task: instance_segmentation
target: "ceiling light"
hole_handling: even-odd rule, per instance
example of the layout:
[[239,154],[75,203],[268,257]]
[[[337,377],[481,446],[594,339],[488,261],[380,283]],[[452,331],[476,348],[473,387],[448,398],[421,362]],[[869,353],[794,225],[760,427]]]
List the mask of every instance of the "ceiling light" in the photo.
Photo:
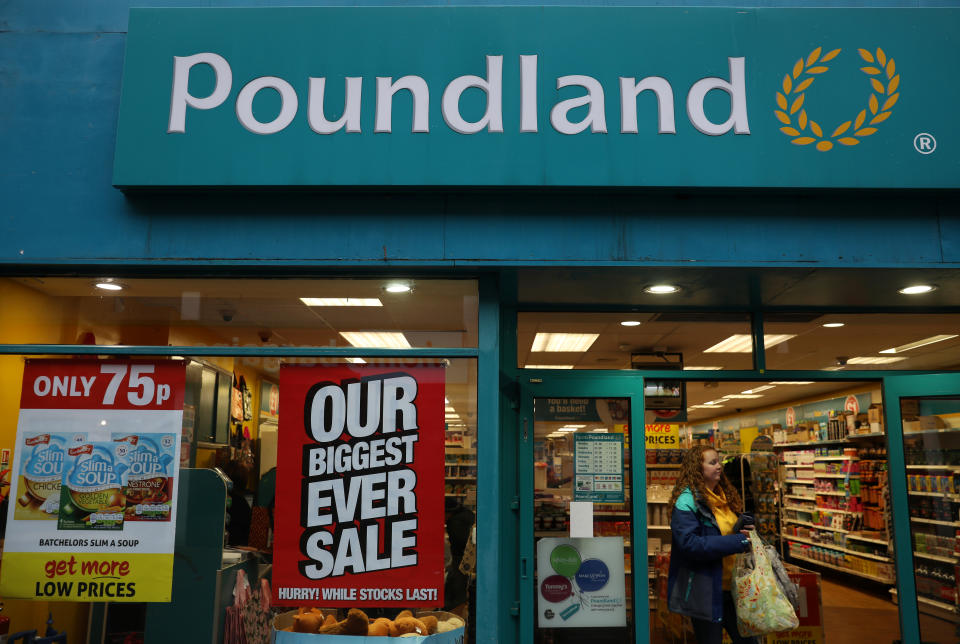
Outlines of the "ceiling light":
[[445,408],[445,412],[454,412],[457,410],[451,406],[446,406]]
[[717,400],[708,401],[704,403],[701,404],[705,405],[721,405],[728,401],[721,399],[715,399]]
[[576,432],[577,428],[568,427],[564,427],[559,429],[556,431],[563,433],[567,433]]
[[898,362],[909,359],[906,357],[883,357],[868,356],[864,357],[849,357],[846,364],[889,364]]
[[[735,334],[702,352],[707,353],[751,353],[753,345],[752,336],[748,334]],[[794,334],[766,334],[764,337],[764,348],[768,349],[797,336]]]
[[586,428],[586,424],[568,424],[563,427],[577,429]]
[[678,292],[680,288],[674,285],[664,284],[659,284],[655,285],[651,285],[644,288],[644,292],[651,294],[669,294]]
[[95,287],[102,290],[113,291],[118,291],[123,290],[123,285],[117,282],[110,280],[102,280],[104,281],[99,281],[94,284]]
[[323,307],[383,307],[382,302],[377,298],[324,298],[302,297],[300,299],[306,306]]
[[878,353],[889,354],[901,353],[913,349],[958,337],[955,333],[948,335],[938,335],[929,337],[921,340],[896,347],[883,350]]
[[445,404],[449,405],[450,403],[449,398],[445,396]]
[[578,333],[537,333],[534,340],[531,350],[533,352],[586,352],[598,338],[600,334]]
[[405,282],[394,282],[387,284],[384,288],[384,290],[390,293],[398,294],[401,293],[407,293],[411,291],[412,287],[409,283]]
[[897,291],[901,294],[911,295],[928,293],[936,289],[936,286],[932,285],[920,284],[906,287]]
[[845,365],[831,365],[820,370],[833,371],[837,371],[845,369]]
[[522,368],[529,369],[573,369],[575,365],[526,365]]
[[755,387],[751,389],[745,390],[740,393],[744,394],[754,394],[774,388],[774,385],[762,385],[764,386]]
[[631,320],[621,321],[621,326],[628,327],[635,327],[641,325],[641,321]]
[[828,328],[837,328],[844,327],[846,323],[838,322],[832,322],[830,323],[826,323],[822,325],[823,327]]
[[770,385],[806,385],[815,384],[814,381],[771,381]]
[[756,399],[764,396],[761,394],[730,394],[722,397],[725,399]]
[[720,404],[705,403],[703,404],[693,405],[687,409],[712,409],[721,408],[724,406]]
[[608,429],[606,428],[599,428],[591,430],[592,433],[608,433]]
[[708,371],[717,370],[721,370],[724,368],[720,366],[684,366],[683,369],[686,370],[701,370]]
[[346,358],[347,363],[358,364],[366,364],[366,360],[362,358],[354,357],[352,358]]
[[382,348],[399,349],[412,348],[402,332],[370,331],[354,331],[352,332],[344,331],[339,333],[348,343],[355,347],[372,348]]

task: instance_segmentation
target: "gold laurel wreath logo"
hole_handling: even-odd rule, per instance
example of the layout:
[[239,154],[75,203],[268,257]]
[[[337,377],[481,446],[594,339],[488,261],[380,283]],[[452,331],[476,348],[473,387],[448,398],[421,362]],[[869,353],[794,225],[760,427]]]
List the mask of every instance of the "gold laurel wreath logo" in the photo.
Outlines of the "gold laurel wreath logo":
[[[818,123],[809,118],[804,107],[805,91],[811,86],[817,76],[830,70],[825,64],[835,58],[842,50],[836,49],[821,57],[822,47],[817,47],[805,58],[798,59],[790,73],[786,74],[782,83],[782,92],[776,93],[776,102],[779,109],[774,111],[777,119],[784,124],[780,129],[785,135],[792,137],[791,142],[796,145],[815,145],[817,150],[824,152],[832,149],[835,143],[847,146],[858,145],[862,139],[877,132],[876,126],[891,116],[892,110],[900,95],[898,91],[900,80],[894,60],[888,57],[882,49],[878,48],[875,53],[862,48],[858,50],[862,59],[870,65],[860,68],[868,78],[872,90],[867,105],[854,119],[842,123],[828,136],[824,136],[824,131]],[[864,127],[869,112],[872,118]],[[885,75],[887,82],[881,81]],[[792,121],[796,114],[796,124]]]

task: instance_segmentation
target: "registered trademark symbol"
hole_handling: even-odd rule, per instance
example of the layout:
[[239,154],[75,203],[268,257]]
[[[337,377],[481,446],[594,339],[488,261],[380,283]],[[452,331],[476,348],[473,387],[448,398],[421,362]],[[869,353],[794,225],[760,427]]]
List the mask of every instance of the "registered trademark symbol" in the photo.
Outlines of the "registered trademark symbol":
[[935,139],[930,133],[918,133],[914,139],[913,144],[917,152],[927,155],[934,152],[937,144]]

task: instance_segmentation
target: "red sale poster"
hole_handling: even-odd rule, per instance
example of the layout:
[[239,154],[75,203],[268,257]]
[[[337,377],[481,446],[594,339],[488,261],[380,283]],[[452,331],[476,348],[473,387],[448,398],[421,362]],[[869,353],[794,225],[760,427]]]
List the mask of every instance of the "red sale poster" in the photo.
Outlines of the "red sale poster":
[[278,461],[275,523],[274,598],[279,605],[319,605],[331,607],[390,606],[440,606],[443,601],[444,505],[444,370],[442,366],[380,367],[361,365],[313,366],[289,365],[281,368]]

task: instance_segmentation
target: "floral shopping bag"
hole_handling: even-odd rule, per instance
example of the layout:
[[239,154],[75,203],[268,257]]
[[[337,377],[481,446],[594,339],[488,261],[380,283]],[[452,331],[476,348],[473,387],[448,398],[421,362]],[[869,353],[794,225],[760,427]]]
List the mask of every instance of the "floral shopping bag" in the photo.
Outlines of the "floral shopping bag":
[[736,595],[736,608],[738,628],[741,635],[746,637],[794,629],[800,624],[793,607],[781,588],[766,554],[763,541],[755,531],[750,531],[751,551],[737,556],[733,576]]

